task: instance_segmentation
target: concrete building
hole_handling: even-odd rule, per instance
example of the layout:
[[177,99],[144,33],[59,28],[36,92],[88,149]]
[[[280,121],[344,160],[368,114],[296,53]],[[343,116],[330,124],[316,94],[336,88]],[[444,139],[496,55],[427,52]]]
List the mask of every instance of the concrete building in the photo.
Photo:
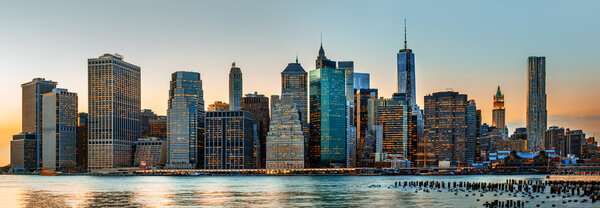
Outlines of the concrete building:
[[202,168],[203,164],[204,139],[205,117],[202,81],[199,73],[195,72],[179,71],[173,73],[170,85],[169,98],[167,114],[168,114],[167,143],[168,148],[166,169],[187,169]]
[[252,169],[256,168],[256,160],[254,156],[253,147],[255,136],[252,113],[245,111],[215,111],[206,113],[205,156],[204,160],[206,169]]
[[78,110],[77,93],[69,92],[65,89],[55,88],[51,92],[43,94],[43,163],[43,169],[50,169],[73,168],[77,166],[76,151]]
[[43,111],[42,104],[42,95],[52,91],[52,89],[56,88],[57,83],[50,80],[46,80],[43,78],[36,78],[31,81],[21,85],[22,89],[22,132],[29,132],[35,134],[36,146],[36,161],[37,167],[42,167],[42,131],[43,120],[42,115]]
[[[281,89],[282,94],[285,93],[291,93],[294,98],[294,102],[299,109],[299,113],[300,119],[302,123],[305,140],[305,147],[308,147],[308,96],[307,98],[308,90],[308,75],[302,66],[298,62],[297,57],[295,63],[289,63],[287,67],[281,73],[282,86]],[[271,106],[272,112],[276,100],[273,100],[273,96],[279,96],[277,95],[272,95]]]
[[304,146],[305,146],[299,109],[295,102],[295,96],[291,93],[283,93],[281,98],[276,105],[273,116],[271,120],[266,145],[266,169],[293,169],[304,168]]
[[500,86],[499,85],[496,93],[493,98],[492,122],[492,127],[494,127],[500,131],[504,134],[504,138],[508,138],[505,122],[505,113],[504,100],[504,96],[501,92],[500,90]]
[[139,139],[140,127],[139,119],[141,100],[140,67],[124,61],[121,55],[105,54],[97,58],[88,59],[88,112],[89,116],[88,133],[88,170],[94,172],[109,168],[131,167],[133,159],[133,144],[138,137]]
[[544,149],[544,134],[547,128],[546,91],[546,66],[545,57],[537,57],[533,56],[528,58],[527,70],[528,84],[528,89],[527,118],[526,123],[527,127],[528,149],[533,152]]
[[166,149],[166,144],[163,139],[154,137],[149,137],[147,138],[139,138],[135,143],[135,154],[133,166],[138,167],[161,167],[165,165],[165,161],[161,161],[163,153]]
[[37,142],[35,133],[21,133],[13,136],[13,140],[11,140],[10,159],[11,168],[16,171],[33,171],[38,168],[37,163],[37,150],[36,146]]

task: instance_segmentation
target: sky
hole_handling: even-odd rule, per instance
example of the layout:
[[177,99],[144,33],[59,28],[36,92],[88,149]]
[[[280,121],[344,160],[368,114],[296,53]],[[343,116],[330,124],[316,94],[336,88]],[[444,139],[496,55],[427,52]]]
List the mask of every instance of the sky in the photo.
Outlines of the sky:
[[379,89],[380,96],[390,97],[396,89],[396,53],[403,47],[403,25],[406,18],[408,45],[415,54],[417,102],[422,107],[424,95],[449,89],[468,95],[482,111],[483,122],[491,123],[492,99],[499,85],[505,95],[506,119],[510,131],[525,126],[526,96],[526,61],[528,56],[546,56],[548,125],[582,130],[589,136],[600,133],[600,68],[598,64],[600,43],[599,1],[314,1],[75,1],[3,2],[0,9],[0,94],[4,101],[0,103],[0,165],[9,164],[11,136],[21,132],[21,84],[39,76],[58,82],[58,87],[78,93],[79,111],[87,113],[87,59],[97,57],[105,53],[120,53],[126,61],[141,67],[142,107],[166,115],[170,74],[176,71],[195,71],[201,73],[206,105],[218,100],[228,102],[228,73],[233,61],[242,69],[245,93],[257,92],[268,96],[280,93],[280,72],[297,57],[306,71],[313,70],[322,34],[323,45],[328,59],[355,61],[355,72],[371,73],[371,87]]

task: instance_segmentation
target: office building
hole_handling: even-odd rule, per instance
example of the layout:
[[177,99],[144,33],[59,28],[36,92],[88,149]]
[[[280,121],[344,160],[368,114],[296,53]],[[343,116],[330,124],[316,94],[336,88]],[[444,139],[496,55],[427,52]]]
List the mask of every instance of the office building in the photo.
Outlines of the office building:
[[309,145],[309,167],[344,167],[346,164],[346,122],[345,69],[336,69],[336,63],[326,58],[322,46],[321,46],[316,63],[318,68],[309,72],[310,88],[310,125],[309,130],[310,134]]
[[533,56],[528,58],[527,70],[528,84],[527,120],[526,121],[527,129],[528,147],[529,151],[534,151],[542,150],[544,145],[544,134],[547,127],[546,92],[546,66],[545,57],[535,57]]
[[563,151],[566,149],[564,148],[565,142],[565,129],[557,126],[550,126],[545,132],[544,149],[547,150],[555,150],[557,154],[561,155],[562,156],[566,156]]
[[[282,86],[281,90],[282,94],[287,93],[291,93],[294,98],[294,102],[299,109],[299,114],[304,134],[305,150],[309,149],[308,148],[308,99],[307,95],[308,91],[308,75],[302,66],[298,62],[297,57],[295,63],[289,63],[288,65],[281,74]],[[272,95],[271,100],[271,115],[273,113],[276,101],[273,96],[280,97],[277,95]]]
[[205,169],[252,169],[256,168],[255,160],[253,150],[255,133],[253,127],[253,117],[252,113],[245,111],[215,111],[206,113],[205,155]]
[[504,96],[501,92],[500,87],[499,85],[496,93],[493,98],[493,102],[492,121],[492,127],[494,127],[500,130],[504,131],[505,127],[505,113],[504,100]]
[[563,154],[564,152],[565,156],[571,154],[576,156],[577,157],[582,158],[582,146],[585,141],[585,135],[582,130],[573,130],[567,129],[565,133],[564,141],[564,149]]
[[207,111],[228,111],[229,109],[229,104],[221,101],[215,101],[214,103],[209,105]]
[[21,133],[13,136],[13,140],[11,140],[10,159],[11,169],[18,171],[33,171],[38,168],[37,161],[37,142],[35,133]]
[[42,106],[42,95],[52,91],[52,89],[56,88],[57,83],[50,80],[46,80],[43,78],[36,78],[31,81],[21,85],[22,89],[22,132],[29,132],[35,134],[36,146],[36,161],[37,167],[42,167],[42,130],[43,120],[42,115],[43,111]]
[[510,138],[512,140],[527,140],[527,129],[524,127],[519,127],[521,128],[516,128],[513,134]]
[[168,118],[167,116],[157,116],[155,119],[149,120],[149,137],[154,137],[161,138],[166,140],[167,138]]
[[145,138],[150,136],[150,122],[151,120],[155,120],[157,119],[157,115],[150,109],[143,109],[141,113],[140,114],[140,136],[141,138]]
[[271,118],[274,113],[275,107],[277,102],[279,101],[280,97],[279,95],[271,95],[270,104],[270,112]]
[[241,69],[238,66],[237,68],[234,61],[230,70],[229,77],[229,100],[230,110],[235,111],[236,111],[240,110],[241,104],[241,100],[243,92],[243,82]]
[[338,61],[338,68],[345,71],[345,81],[346,115],[346,167],[355,167],[356,163],[356,128],[354,122],[354,61]]
[[43,152],[43,169],[52,169],[73,168],[77,165],[76,154],[77,128],[77,111],[78,109],[77,94],[64,89],[56,88],[51,92],[43,94]]
[[370,74],[368,73],[359,73],[355,72],[354,75],[354,90],[365,89],[370,89]]
[[256,92],[253,94],[246,94],[246,96],[241,99],[241,110],[249,112],[253,114],[254,122],[257,128],[256,132],[258,136],[257,141],[255,141],[256,145],[254,152],[257,159],[257,168],[265,168],[266,160],[266,138],[269,131],[270,116],[269,115],[269,99],[263,95],[259,94]]
[[140,132],[140,126],[139,122],[141,89],[140,84],[140,67],[134,65],[124,61],[121,55],[104,54],[98,58],[94,58],[88,59],[88,112],[89,116],[88,131],[89,140],[88,145],[88,170],[93,172],[98,170],[107,168],[130,167],[132,163],[133,144],[138,137]]
[[305,144],[301,121],[299,108],[296,104],[295,95],[291,93],[283,93],[281,98],[276,105],[270,124],[266,145],[266,169],[295,169],[304,168],[304,148]]
[[202,81],[199,73],[195,72],[177,71],[172,74],[170,85],[169,97],[167,114],[168,118],[167,139],[168,151],[166,169],[187,169],[202,168],[204,151],[204,124],[205,118],[203,94]]
[[133,167],[155,167],[164,165],[164,161],[161,162],[161,157],[165,148],[166,144],[163,139],[154,137],[150,137],[146,138],[139,138],[135,143],[135,153]]
[[[368,148],[373,146],[375,141],[370,142],[373,144],[365,144],[369,131],[373,130],[373,127],[376,123],[376,110],[378,95],[378,89],[359,89],[356,91],[354,103],[355,102],[354,116],[355,120],[354,123],[356,127],[356,145],[357,149],[356,151],[358,167],[367,167],[369,160],[367,159],[370,155],[363,151],[367,151],[363,148]],[[370,152],[374,153],[374,149]],[[363,157],[367,157],[364,161]]]
[[77,126],[77,130],[76,132],[77,136],[76,145],[76,156],[77,166],[83,168],[81,169],[87,170],[88,160],[88,114],[82,112],[78,114]]
[[382,126],[383,135],[382,146],[382,153],[395,156],[399,158],[408,158],[409,134],[410,107],[408,105],[406,97],[403,93],[396,93],[392,99],[379,98],[377,106],[377,125]]
[[448,91],[444,92],[439,92],[425,96],[425,109],[424,113],[425,119],[425,136],[428,141],[433,143],[435,153],[438,162],[443,161],[449,161],[453,165],[467,165],[467,122],[467,95],[456,92]]
[[465,157],[466,163],[469,166],[476,162],[477,154],[478,154],[477,149],[477,131],[478,127],[477,122],[477,109],[475,100],[468,100],[466,109],[467,113],[466,124],[467,124],[466,133],[466,153]]

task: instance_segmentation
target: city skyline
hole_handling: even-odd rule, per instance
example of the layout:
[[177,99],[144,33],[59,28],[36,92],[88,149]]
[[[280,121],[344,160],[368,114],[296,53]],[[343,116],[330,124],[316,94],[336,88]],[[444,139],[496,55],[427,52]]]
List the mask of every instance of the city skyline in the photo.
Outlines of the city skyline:
[[[249,8],[266,12],[244,20],[235,19],[224,20],[224,25],[218,27],[202,21],[193,29],[185,30],[173,28],[163,21],[159,29],[176,29],[171,32],[161,31],[160,35],[136,38],[142,33],[136,30],[121,36],[122,40],[105,39],[99,34],[78,31],[75,38],[44,26],[32,29],[41,23],[67,17],[66,23],[52,23],[48,25],[74,30],[86,30],[89,26],[74,26],[80,21],[94,21],[103,26],[100,18],[74,11],[68,11],[45,20],[39,19],[48,12],[32,8],[32,13],[39,12],[30,19],[22,19],[10,9],[26,5],[10,5],[0,10],[2,19],[16,19],[18,24],[5,22],[0,23],[8,31],[15,32],[0,35],[0,43],[10,50],[0,51],[0,69],[7,74],[2,78],[3,97],[16,102],[0,103],[0,165],[8,164],[11,135],[20,134],[21,121],[20,85],[38,77],[57,82],[59,87],[79,94],[79,112],[88,112],[86,59],[105,53],[119,53],[125,55],[127,61],[141,67],[141,109],[151,109],[159,115],[166,115],[170,73],[182,70],[200,72],[204,81],[205,103],[212,103],[217,100],[228,101],[227,78],[231,62],[236,61],[242,66],[244,83],[243,94],[256,91],[267,96],[280,93],[280,72],[288,63],[292,63],[296,53],[307,71],[315,70],[313,61],[318,49],[319,32],[323,32],[323,44],[331,60],[354,60],[355,72],[370,73],[371,87],[379,89],[379,96],[390,97],[395,90],[395,57],[398,50],[403,48],[403,18],[407,18],[409,47],[418,55],[416,67],[417,104],[422,107],[424,96],[450,88],[469,95],[469,99],[475,99],[482,112],[482,122],[491,124],[492,96],[499,84],[506,99],[506,123],[511,133],[518,127],[525,127],[527,79],[526,64],[527,56],[545,56],[547,60],[548,125],[581,130],[591,136],[600,132],[600,109],[594,105],[600,101],[599,88],[594,79],[600,76],[600,72],[594,64],[595,56],[593,49],[599,46],[592,38],[598,36],[599,30],[583,26],[594,24],[586,18],[592,7],[584,8],[576,3],[565,5],[558,3],[544,6],[548,10],[538,17],[527,17],[536,20],[544,20],[540,26],[517,22],[527,11],[515,8],[516,17],[499,17],[500,9],[478,21],[468,20],[481,14],[475,11],[445,19],[426,17],[426,6],[407,4],[425,14],[418,14],[408,9],[397,14],[381,2],[368,9],[362,9],[355,3],[341,6],[370,15],[381,9],[383,14],[363,20],[363,14],[353,17],[343,14],[329,22],[308,26],[312,18],[301,19],[279,12],[271,12],[266,9],[284,8],[280,2],[260,9],[240,1],[239,5],[211,5],[222,9],[232,6],[234,11]],[[140,31],[148,31],[156,17],[167,17],[165,21],[178,20],[180,24],[193,25],[174,14],[152,17],[153,6],[145,5],[141,12],[143,20],[129,16],[123,16],[117,27],[140,23]],[[269,30],[263,31],[249,29],[247,35],[237,34],[233,36],[227,26],[244,28],[255,27]],[[196,16],[186,9],[166,7],[168,11],[182,10],[182,15],[190,15],[200,21],[201,16]],[[464,10],[489,6],[505,6],[498,4],[473,3]],[[108,12],[116,14],[123,9],[132,8],[136,3],[123,3],[123,7]],[[480,25],[485,20],[501,24],[495,29]],[[562,9],[571,14],[566,17],[553,17],[554,12]],[[363,31],[349,33],[343,29],[354,24]],[[44,37],[33,37],[26,31],[42,30]],[[283,14],[282,20],[274,20],[272,27],[265,18],[272,18]],[[298,26],[299,34],[288,34],[296,31],[283,26],[289,24]],[[205,31],[207,27],[212,35],[192,37]],[[311,4],[292,4],[300,9],[309,8]],[[152,40],[165,41],[154,45],[146,46]],[[434,7],[430,11],[444,13],[440,8]],[[69,8],[84,8],[85,5],[73,5]],[[74,20],[75,15],[82,15],[81,20]],[[342,26],[327,27],[333,22]],[[218,39],[211,39],[219,35],[225,36]],[[371,20],[380,24],[370,25]],[[463,54],[454,53],[458,48]],[[574,102],[580,106],[571,107]]]

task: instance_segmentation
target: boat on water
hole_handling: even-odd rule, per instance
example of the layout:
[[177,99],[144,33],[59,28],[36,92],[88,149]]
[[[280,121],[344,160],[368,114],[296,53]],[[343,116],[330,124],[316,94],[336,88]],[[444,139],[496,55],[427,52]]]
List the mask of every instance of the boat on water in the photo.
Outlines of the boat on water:
[[45,170],[47,169],[43,170],[38,174],[41,176],[57,176],[60,174],[56,172],[57,171],[51,170]]

